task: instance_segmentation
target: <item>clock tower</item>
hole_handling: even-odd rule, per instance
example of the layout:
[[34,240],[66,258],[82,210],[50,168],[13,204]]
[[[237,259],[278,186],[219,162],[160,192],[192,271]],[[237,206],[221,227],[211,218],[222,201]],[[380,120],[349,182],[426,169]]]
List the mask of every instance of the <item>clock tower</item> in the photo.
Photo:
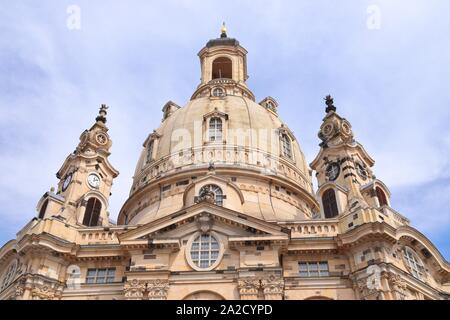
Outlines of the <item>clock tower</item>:
[[109,222],[107,209],[113,180],[120,173],[110,164],[108,159],[112,142],[108,134],[108,129],[106,125],[107,106],[102,104],[95,123],[90,129],[83,132],[80,137],[80,141],[74,152],[68,156],[56,175],[59,180],[57,190],[52,190],[44,194],[38,204],[39,218],[43,219],[53,216],[59,217],[69,223],[87,226],[108,226]]
[[349,121],[337,114],[332,96],[328,95],[325,99],[326,103],[326,113],[318,135],[322,141],[320,145],[321,149],[315,160],[311,164],[311,168],[316,171],[316,175],[318,182],[318,188],[317,195],[322,204],[321,214],[323,218],[332,218],[362,208],[387,206],[390,193],[386,186],[373,175],[372,167],[376,163],[369,155],[361,144],[356,141]]

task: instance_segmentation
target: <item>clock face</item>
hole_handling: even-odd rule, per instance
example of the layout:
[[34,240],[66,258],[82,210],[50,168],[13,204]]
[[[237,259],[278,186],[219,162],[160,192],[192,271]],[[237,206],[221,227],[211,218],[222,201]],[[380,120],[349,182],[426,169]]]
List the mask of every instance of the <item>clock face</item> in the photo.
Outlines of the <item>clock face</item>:
[[360,177],[364,180],[366,180],[368,175],[367,171],[363,166],[361,163],[357,163],[356,166],[357,171]]
[[63,192],[67,189],[69,185],[72,180],[72,173],[68,174],[70,175],[67,175],[63,183],[62,190]]
[[333,125],[332,123],[328,123],[323,127],[322,132],[325,137],[330,137],[333,132]]
[[96,136],[96,138],[97,142],[102,145],[105,145],[106,144],[108,140],[106,136],[103,134],[101,133]]
[[339,175],[340,171],[340,167],[338,163],[334,162],[334,163],[329,164],[326,170],[326,175],[330,181],[332,181],[336,180]]
[[89,175],[87,180],[90,187],[95,188],[99,188],[101,180],[100,179],[98,175],[93,173]]

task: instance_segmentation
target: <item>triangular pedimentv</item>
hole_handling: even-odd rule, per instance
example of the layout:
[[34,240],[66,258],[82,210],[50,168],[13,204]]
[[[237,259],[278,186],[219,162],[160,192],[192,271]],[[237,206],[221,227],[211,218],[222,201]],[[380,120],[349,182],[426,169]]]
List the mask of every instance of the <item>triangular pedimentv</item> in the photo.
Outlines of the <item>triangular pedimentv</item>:
[[120,239],[121,243],[137,240],[151,240],[154,236],[163,234],[166,232],[179,228],[187,224],[196,222],[200,216],[208,215],[216,223],[226,224],[231,227],[241,229],[253,237],[262,239],[266,237],[267,239],[276,238],[289,240],[290,231],[282,227],[250,216],[208,203],[199,203],[186,209],[161,218],[140,226],[137,228],[124,233],[120,235]]

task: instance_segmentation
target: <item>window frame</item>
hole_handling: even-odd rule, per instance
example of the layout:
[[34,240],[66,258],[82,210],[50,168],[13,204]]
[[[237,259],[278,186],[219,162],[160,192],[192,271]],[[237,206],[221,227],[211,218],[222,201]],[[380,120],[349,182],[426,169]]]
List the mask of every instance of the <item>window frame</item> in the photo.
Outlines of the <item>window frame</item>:
[[[218,98],[222,98],[226,96],[226,90],[222,87],[213,87],[211,91],[211,96],[214,97]],[[220,94],[216,94],[217,90],[218,91],[220,90],[221,93]]]
[[[87,227],[93,227],[100,226],[101,216],[103,205],[102,201],[98,198],[94,196],[95,197],[90,197],[87,201],[86,205],[82,224]],[[92,208],[88,212],[89,205],[92,200],[94,200],[92,206]],[[95,216],[97,217],[96,220],[97,220],[95,224],[92,224]],[[89,215],[89,219],[87,218]]]
[[[298,264],[298,271],[299,277],[304,278],[318,278],[329,277],[330,275],[329,266],[328,261],[299,261]],[[327,268],[322,268],[325,266]]]
[[387,206],[389,205],[386,194],[379,186],[376,186],[375,189],[376,194],[378,201],[380,207]]
[[[322,205],[325,220],[326,219],[331,219],[335,218],[339,216],[339,207],[338,205],[336,191],[332,188],[328,188],[323,192],[321,197]],[[332,215],[328,216],[327,217],[327,213],[329,213]]]
[[214,116],[210,118],[209,117],[208,126],[208,142],[211,143],[222,143],[223,141],[224,127],[223,120],[221,117]]
[[426,279],[426,271],[423,262],[415,251],[411,248],[406,246],[403,251],[403,255],[406,266],[415,279],[424,280]]
[[10,284],[14,281],[17,270],[19,263],[17,259],[16,259],[11,262],[10,263],[4,274],[2,274],[0,288],[0,292],[7,288]]
[[[88,268],[86,272],[85,283],[88,284],[106,284],[113,283],[115,282],[116,272],[116,268],[114,267],[109,267],[107,268]],[[104,276],[99,276],[99,272],[104,270],[105,272]],[[90,272],[95,272],[94,275],[90,275]],[[99,281],[99,279],[103,279],[105,281]],[[88,280],[88,279],[92,279],[92,282]],[[112,271],[112,275],[111,276],[110,271]]]
[[287,133],[282,133],[280,138],[281,144],[281,153],[283,157],[288,159],[290,160],[294,160],[293,155],[292,140]]
[[[186,260],[192,269],[199,271],[210,271],[216,268],[221,262],[223,257],[224,251],[224,245],[219,236],[216,232],[212,231],[206,232],[206,233],[198,231],[193,234],[188,241],[185,248],[185,256]],[[199,244],[199,250],[198,252],[199,256],[198,261],[198,265],[194,260],[192,256],[192,248],[194,243],[196,239],[207,234],[210,238],[214,238],[218,245],[218,249],[213,251],[217,251],[217,256],[215,260],[209,266],[205,267],[201,267],[200,260],[201,262],[201,244]],[[211,243],[209,242],[209,250],[208,261],[210,261],[211,253]]]
[[[209,188],[208,192],[209,191],[213,192],[215,196],[214,197],[214,203],[218,206],[224,207],[224,201],[226,198],[222,188],[216,184],[210,183],[211,184],[206,184],[200,187],[198,195],[200,197],[201,194],[203,189],[205,188]],[[215,193],[220,190],[220,194]]]
[[155,140],[153,139],[148,142],[146,150],[146,154],[145,165],[149,164],[150,163],[154,160],[154,155],[153,157],[154,152]]
[[[233,61],[230,57],[226,56],[220,56],[211,61],[211,80],[226,79],[234,80],[233,79],[233,71],[234,67],[233,65]],[[227,72],[223,72],[222,70],[226,71],[229,71],[229,77],[224,77],[222,73],[222,72],[228,75]],[[221,68],[219,64],[223,64],[227,66]],[[230,69],[231,70],[226,70],[225,67]]]

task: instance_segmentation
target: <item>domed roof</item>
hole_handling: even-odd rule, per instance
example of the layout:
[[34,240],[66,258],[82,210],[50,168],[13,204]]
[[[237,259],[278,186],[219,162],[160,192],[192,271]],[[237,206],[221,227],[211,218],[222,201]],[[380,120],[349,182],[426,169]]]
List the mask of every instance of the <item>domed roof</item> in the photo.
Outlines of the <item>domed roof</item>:
[[161,125],[148,136],[136,168],[130,197],[124,205],[119,216],[119,223],[135,222],[144,223],[194,204],[202,187],[214,182],[219,189],[229,188],[228,200],[222,202],[224,207],[268,220],[294,220],[309,218],[319,208],[312,191],[310,170],[295,136],[277,115],[278,104],[273,98],[267,97],[258,104],[254,100],[254,96],[245,83],[247,77],[245,49],[239,46],[231,48],[225,37],[216,41],[213,46],[203,48],[199,53],[202,67],[201,82],[187,105],[182,108],[170,101],[163,108],[164,117]]
[[[276,160],[280,160],[280,132],[285,132],[289,134],[292,140],[292,148],[293,160],[289,163],[309,182],[309,169],[298,142],[287,127],[275,113],[247,98],[240,96],[227,96],[220,99],[212,99],[208,97],[199,98],[192,100],[183,108],[177,110],[162,122],[161,126],[153,133],[159,137],[153,159],[154,163],[175,155],[181,151],[193,148],[200,148],[205,146],[203,127],[207,117],[221,116],[226,119],[226,142],[219,147],[224,150],[237,148],[251,152],[256,152]],[[145,160],[147,151],[143,150],[141,160]],[[209,164],[214,158],[202,161]],[[137,174],[141,169],[142,165],[138,163]],[[219,163],[227,160],[218,159]],[[257,160],[252,163],[257,166]],[[217,148],[217,144],[212,145]]]

